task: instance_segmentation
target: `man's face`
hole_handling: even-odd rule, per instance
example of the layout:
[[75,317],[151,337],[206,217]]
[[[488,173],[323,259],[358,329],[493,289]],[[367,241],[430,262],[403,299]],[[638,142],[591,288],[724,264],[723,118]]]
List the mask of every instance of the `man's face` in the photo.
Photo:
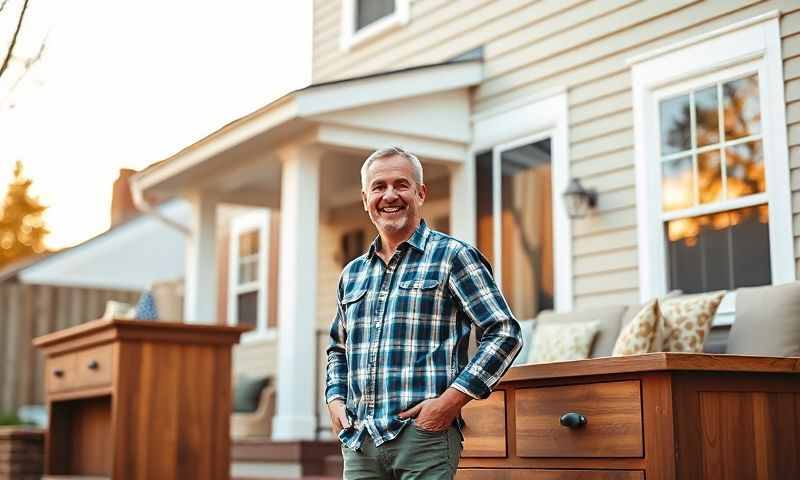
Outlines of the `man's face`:
[[409,234],[418,225],[421,214],[421,208],[427,195],[427,187],[423,184],[417,184],[414,179],[413,168],[408,160],[398,155],[377,160],[372,163],[367,171],[366,190],[362,192],[362,198],[365,210],[381,235],[391,237],[398,234]]

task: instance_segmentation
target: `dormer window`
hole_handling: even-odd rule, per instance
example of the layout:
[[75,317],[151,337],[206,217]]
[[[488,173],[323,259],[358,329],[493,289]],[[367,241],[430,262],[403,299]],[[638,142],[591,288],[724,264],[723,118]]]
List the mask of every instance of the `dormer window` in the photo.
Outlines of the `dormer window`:
[[343,0],[341,46],[343,50],[348,50],[370,39],[408,23],[409,17],[409,0]]

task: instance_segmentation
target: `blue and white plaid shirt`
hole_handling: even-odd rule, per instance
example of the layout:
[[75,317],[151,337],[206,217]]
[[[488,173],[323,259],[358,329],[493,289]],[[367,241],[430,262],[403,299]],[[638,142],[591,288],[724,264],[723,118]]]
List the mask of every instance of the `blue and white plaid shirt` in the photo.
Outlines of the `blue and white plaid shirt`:
[[[447,235],[431,230],[423,220],[410,238],[401,244],[387,265],[376,253],[381,242],[378,236],[367,252],[344,267],[338,286],[337,313],[331,326],[327,368],[326,401],[345,400],[352,427],[340,431],[339,438],[345,446],[358,451],[367,431],[378,445],[395,438],[410,420],[400,419],[397,415],[426,399],[438,397],[450,386],[474,398],[485,398],[509,367],[522,346],[519,326],[493,279],[488,264],[477,249]],[[470,330],[473,323],[482,333],[477,353],[469,362],[467,353]]]

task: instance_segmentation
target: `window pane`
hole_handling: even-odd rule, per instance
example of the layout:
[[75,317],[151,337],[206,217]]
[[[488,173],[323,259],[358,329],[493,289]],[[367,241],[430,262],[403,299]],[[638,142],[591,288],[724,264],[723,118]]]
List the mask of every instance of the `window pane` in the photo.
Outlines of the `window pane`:
[[756,141],[735,145],[726,149],[727,186],[728,198],[734,198],[766,191],[765,168],[761,141]]
[[359,30],[372,23],[380,19],[393,13],[395,8],[395,0],[357,0],[356,5],[356,30]]
[[758,75],[731,81],[723,84],[725,137],[726,141],[760,133],[761,129],[760,122],[760,110],[758,84]]
[[259,249],[259,234],[258,230],[250,230],[239,234],[239,256],[242,257],[253,255],[258,253]]
[[699,203],[711,203],[722,200],[722,190],[721,153],[718,149],[707,152],[698,154],[698,177]]
[[668,274],[670,289],[678,289],[686,293],[698,293],[723,289],[729,290],[741,287],[769,284],[771,280],[770,253],[767,205],[755,206],[710,215],[673,220],[665,223]]
[[492,162],[493,158],[492,151],[479,153],[476,157],[476,198],[477,206],[476,210],[477,244],[478,248],[491,264],[494,264],[493,218],[492,185],[492,172],[493,166]]
[[514,314],[520,319],[534,318],[539,311],[553,308],[554,288],[551,169],[551,145],[548,139],[502,152],[502,283],[504,293]]
[[689,207],[693,205],[694,191],[694,187],[692,161],[691,156],[678,159],[662,162],[662,207],[664,211],[669,211]]
[[666,155],[690,149],[691,147],[691,141],[690,136],[691,132],[690,123],[690,106],[689,95],[681,96],[660,102],[660,122],[661,154]]
[[241,325],[257,326],[258,308],[258,291],[253,292],[244,293],[237,295],[237,323]]
[[719,121],[717,91],[717,85],[695,92],[695,108],[696,124],[697,146],[700,147],[718,143],[720,139],[719,132]]
[[250,259],[240,262],[239,267],[239,276],[238,278],[239,284],[244,284],[257,281],[258,279],[258,257]]

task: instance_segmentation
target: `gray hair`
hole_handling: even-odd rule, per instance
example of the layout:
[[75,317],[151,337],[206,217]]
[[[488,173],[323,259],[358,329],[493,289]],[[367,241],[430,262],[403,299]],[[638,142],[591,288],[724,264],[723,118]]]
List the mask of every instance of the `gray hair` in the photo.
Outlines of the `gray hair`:
[[364,162],[361,169],[361,178],[362,190],[366,191],[367,185],[367,173],[369,168],[374,162],[378,160],[395,156],[399,156],[405,159],[412,165],[414,180],[420,186],[423,182],[423,169],[420,161],[416,156],[405,150],[396,146],[380,149],[371,154]]

